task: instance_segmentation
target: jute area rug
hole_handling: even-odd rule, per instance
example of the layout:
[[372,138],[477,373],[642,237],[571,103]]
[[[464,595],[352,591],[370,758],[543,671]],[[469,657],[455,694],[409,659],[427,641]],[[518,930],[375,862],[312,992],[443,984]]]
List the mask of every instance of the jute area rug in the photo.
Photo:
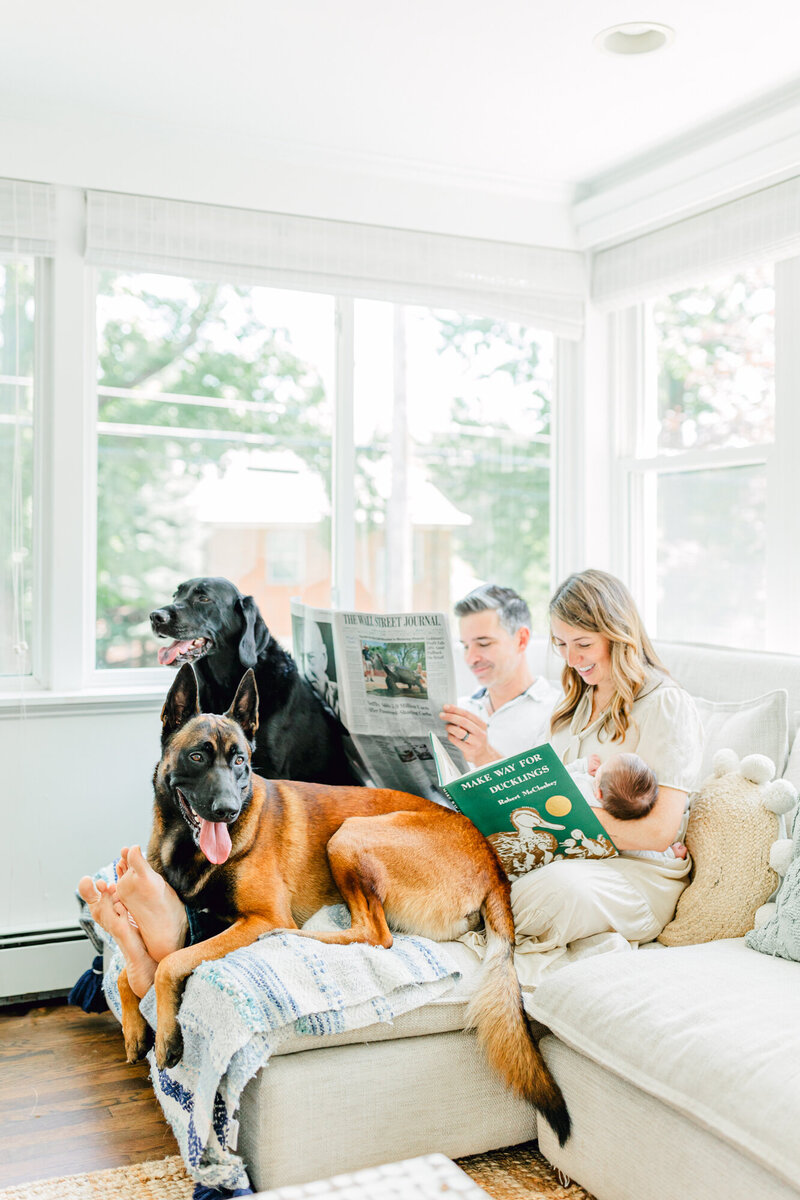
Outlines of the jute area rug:
[[[0,1191],[1,1200],[136,1200],[192,1200],[193,1182],[185,1171],[179,1155],[158,1161],[149,1161],[118,1168],[19,1185]],[[589,1193],[576,1184],[562,1186],[553,1169],[539,1153],[535,1142],[458,1160],[460,1166],[495,1200],[593,1200]]]

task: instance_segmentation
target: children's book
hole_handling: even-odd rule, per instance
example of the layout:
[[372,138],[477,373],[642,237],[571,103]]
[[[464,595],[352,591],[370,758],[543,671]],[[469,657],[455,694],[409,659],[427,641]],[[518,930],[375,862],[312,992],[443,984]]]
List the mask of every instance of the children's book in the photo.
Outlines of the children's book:
[[511,881],[558,858],[604,858],[616,856],[618,852],[607,832],[550,743],[545,743],[521,754],[460,774],[439,738],[431,732],[430,738],[441,787],[451,799],[456,809],[471,820],[493,846]]

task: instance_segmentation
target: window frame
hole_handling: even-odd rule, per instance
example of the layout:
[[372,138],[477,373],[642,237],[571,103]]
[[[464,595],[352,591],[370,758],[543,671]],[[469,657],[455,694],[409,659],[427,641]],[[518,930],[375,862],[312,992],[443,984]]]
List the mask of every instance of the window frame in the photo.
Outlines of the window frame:
[[647,424],[656,419],[655,389],[658,385],[649,301],[609,314],[609,351],[614,382],[612,411],[613,511],[619,515],[612,532],[612,555],[617,573],[626,578],[639,599],[642,619],[654,637],[658,637],[656,602],[656,485],[660,475],[745,466],[764,466],[766,471],[766,601],[764,650],[800,653],[800,625],[789,618],[790,609],[783,598],[797,595],[800,588],[800,557],[786,548],[800,544],[800,508],[793,496],[792,478],[796,468],[790,448],[800,446],[800,406],[794,401],[800,390],[800,347],[793,335],[800,317],[800,256],[774,263],[775,303],[775,440],[746,446],[652,454],[647,451],[655,443]]
[[[0,712],[28,705],[35,711],[93,711],[108,704],[132,710],[164,695],[167,678],[163,667],[98,669],[95,664],[97,532],[97,351],[96,296],[99,267],[87,263],[85,250],[86,194],[83,188],[61,185],[55,189],[55,250],[52,255],[34,254],[37,271],[36,378],[34,382],[34,540],[32,638],[32,676],[0,678]],[[346,608],[354,605],[357,552],[355,530],[354,350],[354,298],[327,292],[334,300],[336,349],[333,439],[331,607]],[[553,441],[550,476],[551,583],[561,566],[556,531],[563,502],[564,478],[557,455],[556,427],[567,438],[572,421],[559,418],[564,395],[568,414],[578,413],[581,376],[575,365],[580,357],[580,342],[554,334],[554,360],[570,363],[569,371],[554,370],[552,401]],[[388,295],[384,298],[403,305],[404,300]]]
[[31,250],[15,251],[3,249],[0,253],[0,267],[14,265],[25,259],[33,264],[34,282],[34,323],[33,332],[34,346],[31,387],[32,405],[32,513],[30,578],[33,600],[29,629],[30,669],[23,673],[0,675],[0,689],[14,685],[25,688],[41,686],[42,673],[41,650],[41,614],[37,599],[40,589],[42,573],[42,547],[41,524],[43,497],[44,460],[42,450],[42,422],[44,367],[44,343],[43,330],[46,323],[48,307],[48,293],[46,278],[49,259],[40,253]]

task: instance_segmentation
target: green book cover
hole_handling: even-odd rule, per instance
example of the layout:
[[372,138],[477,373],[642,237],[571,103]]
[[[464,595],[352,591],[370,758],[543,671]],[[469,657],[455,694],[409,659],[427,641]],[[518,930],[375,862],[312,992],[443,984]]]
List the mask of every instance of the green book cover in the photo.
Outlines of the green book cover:
[[559,858],[605,858],[617,855],[617,849],[593,810],[550,743],[546,743],[519,754],[460,775],[437,735],[431,733],[430,737],[441,786],[458,810],[473,822],[494,847],[510,879],[515,879],[533,869]]

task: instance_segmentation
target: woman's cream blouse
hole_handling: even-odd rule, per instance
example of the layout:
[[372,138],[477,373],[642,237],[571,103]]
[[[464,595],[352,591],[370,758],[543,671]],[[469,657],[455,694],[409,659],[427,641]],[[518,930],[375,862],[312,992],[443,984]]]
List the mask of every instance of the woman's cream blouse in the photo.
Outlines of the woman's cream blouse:
[[620,753],[636,753],[652,768],[660,786],[689,792],[698,786],[703,746],[703,731],[694,701],[688,693],[666,674],[648,668],[647,677],[632,706],[630,723],[624,741],[612,741],[610,732],[601,729],[603,714],[590,723],[592,688],[586,688],[569,726],[563,726],[551,735],[551,742],[565,764],[596,753],[602,761]]

